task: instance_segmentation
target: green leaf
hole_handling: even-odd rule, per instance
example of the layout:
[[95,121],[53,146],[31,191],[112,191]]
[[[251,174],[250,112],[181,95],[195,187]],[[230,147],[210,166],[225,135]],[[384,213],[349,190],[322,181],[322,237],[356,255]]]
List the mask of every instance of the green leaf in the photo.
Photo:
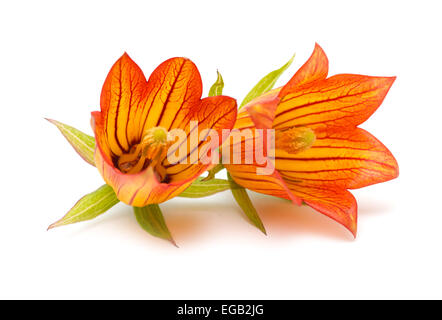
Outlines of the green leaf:
[[246,189],[240,186],[231,178],[230,174],[228,174],[228,180],[231,186],[231,191],[236,201],[250,221],[255,226],[260,230],[266,235],[266,231],[264,226],[259,216],[248,195]]
[[49,226],[48,230],[53,228],[70,224],[83,221],[90,220],[96,217],[105,212],[113,206],[119,202],[114,191],[109,185],[105,184],[95,191],[86,195],[80,199],[64,217]]
[[202,180],[205,178],[199,178],[189,187],[179,195],[179,197],[194,198],[199,198],[209,196],[221,192],[225,191],[231,188],[229,181],[222,179],[213,179],[206,181]]
[[169,231],[160,208],[158,204],[153,204],[143,207],[133,207],[136,219],[141,227],[146,231],[152,235],[172,242],[176,246],[177,246],[171,235],[170,231]]
[[62,123],[55,120],[50,119],[46,119],[57,127],[72,146],[83,159],[91,165],[95,166],[94,156],[95,146],[95,141],[94,137],[88,135],[68,125]]
[[210,88],[208,96],[216,96],[221,95],[223,90],[224,84],[223,79],[220,73],[217,70],[217,79],[215,83]]
[[272,89],[278,79],[282,74],[291,64],[295,56],[294,54],[291,59],[285,64],[280,68],[271,72],[261,79],[252,89],[246,96],[242,102],[239,108],[243,107],[246,104],[255,98]]

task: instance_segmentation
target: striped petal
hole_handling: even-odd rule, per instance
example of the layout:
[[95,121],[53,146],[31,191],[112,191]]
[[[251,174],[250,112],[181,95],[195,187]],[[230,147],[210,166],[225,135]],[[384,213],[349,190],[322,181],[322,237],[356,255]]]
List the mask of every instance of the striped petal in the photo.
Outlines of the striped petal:
[[341,74],[329,78],[325,80],[316,82],[312,85],[308,86],[303,86],[284,96],[281,100],[277,108],[274,119],[273,126],[276,129],[290,128],[296,126],[307,126],[316,130],[335,128],[345,128],[354,127],[366,121],[376,110],[380,105],[394,81],[396,77],[374,77],[359,75]]
[[139,139],[137,127],[132,126],[133,121],[140,122],[140,120],[135,118],[135,114],[139,116],[138,110],[143,108],[147,93],[147,83],[143,73],[139,67],[135,64],[129,56],[125,53],[112,67],[106,79],[102,89],[100,101],[101,111],[104,123],[104,129],[105,141],[112,153],[116,155],[120,155],[124,152],[129,150],[131,142]]
[[[191,133],[197,130],[198,135],[207,129],[211,129],[215,131],[219,139],[216,143],[221,146],[226,137],[222,131],[225,129],[231,130],[235,123],[237,114],[237,105],[235,99],[225,96],[215,96],[202,99],[199,108],[195,109],[193,113],[189,114],[189,121],[196,121],[198,124],[198,128],[187,125],[185,129],[187,136],[187,140],[182,143],[187,143],[187,153],[175,163],[169,163],[166,157],[164,164],[167,174],[171,182],[182,180],[190,176],[197,177],[209,168],[210,164],[204,164],[200,162],[201,151],[210,143],[215,142],[208,138],[208,131],[205,137],[200,137],[200,141],[195,141],[190,137]],[[168,153],[174,153],[179,147],[177,147]]]
[[98,111],[92,114],[92,126],[97,137],[95,155],[95,163],[105,182],[113,188],[119,200],[129,205],[140,207],[150,204],[163,202],[179,194],[187,188],[193,181],[197,177],[189,177],[182,181],[168,184],[159,182],[151,166],[136,174],[124,174],[114,166],[112,160],[108,157],[109,147],[104,144],[103,134],[101,134],[104,130],[104,121]]
[[124,54],[114,65],[110,71],[103,86],[100,103],[104,119],[106,139],[112,153],[118,156],[128,151],[134,143],[139,142],[145,131],[152,127],[161,126],[168,130],[172,127],[178,127],[181,122],[184,127],[187,123],[183,121],[189,112],[199,105],[202,92],[202,84],[200,75],[195,65],[189,60],[185,58],[172,58],[157,66],[147,82],[142,71],[128,55]]
[[346,189],[354,189],[390,180],[398,176],[398,165],[393,156],[385,146],[369,133],[357,127],[371,116],[381,104],[396,77],[373,77],[360,75],[342,74],[327,78],[328,68],[328,60],[321,48],[317,44],[310,58],[284,87],[273,90],[253,100],[244,107],[248,115],[240,113],[235,128],[252,128],[254,124],[257,128],[283,130],[312,129],[316,137],[308,149],[296,152],[276,149],[275,172],[272,176],[253,175],[257,165],[225,165],[238,184],[255,191],[284,198],[292,197],[300,199],[313,208],[339,222],[355,235],[357,222],[357,205],[353,195]]
[[149,82],[157,83],[157,86],[150,95],[146,102],[146,106],[143,111],[143,117],[146,116],[146,121],[143,125],[142,134],[148,129],[153,127],[160,126],[168,130],[175,128],[185,129],[191,119],[189,116],[196,112],[200,107],[202,91],[202,84],[201,77],[197,68],[193,62],[186,58],[172,58],[162,63],[151,75]]
[[280,98],[299,89],[299,86],[308,85],[326,78],[328,73],[328,60],[324,52],[320,46],[317,43],[311,56],[307,61],[295,74],[291,79],[283,88],[273,89],[251,101],[245,107],[252,118],[257,128],[272,128],[275,112],[280,102]]
[[[238,115],[238,119],[235,128],[242,132],[249,130],[250,135],[241,137],[241,140],[230,141],[230,145],[223,145],[223,149],[230,148],[228,164],[225,158],[223,161],[224,167],[226,168],[235,182],[243,187],[253,191],[266,194],[284,198],[291,200],[296,204],[300,205],[303,201],[292,194],[281,176],[274,166],[274,161],[267,157],[264,151],[261,159],[258,163],[254,150],[256,145],[265,145],[262,141],[263,137],[253,128],[253,122],[247,114],[247,112],[242,112]],[[259,170],[265,170],[270,174],[258,174]]]
[[360,128],[344,131],[324,132],[316,136],[316,141],[310,149],[294,154],[290,154],[278,148],[275,153],[276,157],[276,168],[285,180],[295,181],[307,185],[338,187],[349,189],[359,188],[393,179],[398,176],[398,165],[392,154],[384,145],[368,132]]
[[286,85],[282,89],[279,96],[283,97],[288,94],[294,92],[298,87],[314,83],[314,82],[326,79],[328,72],[328,59],[325,53],[321,47],[316,43],[313,53],[303,66],[299,69]]
[[331,189],[299,185],[288,181],[288,185],[291,191],[297,196],[303,199],[306,204],[336,221],[345,227],[356,237],[357,225],[357,203],[353,195],[348,190],[337,188]]
[[243,129],[252,129],[256,127],[247,109],[246,108],[242,108],[238,113],[236,121],[234,127],[234,129],[242,130]]
[[235,182],[245,188],[256,192],[283,198],[290,200],[295,204],[300,205],[303,201],[291,192],[284,180],[276,170],[270,175],[258,175],[255,170],[261,166],[259,165],[246,165],[226,164],[224,165]]
[[276,88],[278,89],[273,89],[249,102],[243,109],[248,113],[257,129],[267,129],[272,128],[273,123],[274,119],[275,113],[280,102],[279,95],[281,88]]

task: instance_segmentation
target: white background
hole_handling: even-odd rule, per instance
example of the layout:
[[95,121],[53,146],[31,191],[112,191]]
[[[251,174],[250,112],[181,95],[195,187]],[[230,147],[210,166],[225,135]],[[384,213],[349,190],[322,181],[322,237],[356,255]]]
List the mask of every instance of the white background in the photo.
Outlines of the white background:
[[[0,5],[1,206],[0,211],[0,298],[360,298],[441,298],[442,273],[441,144],[441,7],[439,1],[305,1],[223,1],[92,2],[2,1]],[[164,60],[173,56],[187,56],[196,63],[202,75],[205,95],[216,77],[216,68],[222,73],[226,84],[224,93],[241,100],[260,77],[283,64],[296,52],[295,62],[277,84],[283,85],[312,52],[315,41],[322,46],[330,59],[330,74],[354,73],[398,77],[380,109],[363,126],[385,143],[397,158],[401,172],[398,180],[354,191],[359,203],[359,232],[356,240],[340,225],[306,207],[298,208],[278,199],[252,194],[253,199],[268,230],[268,237],[264,236],[247,222],[228,192],[199,201],[174,199],[161,206],[179,248],[152,237],[138,227],[130,207],[120,204],[93,221],[46,231],[48,225],[59,218],[83,195],[94,190],[103,183],[96,169],[82,161],[55,128],[42,117],[49,117],[70,124],[90,134],[90,112],[99,109],[99,96],[104,79],[115,60],[126,50],[147,75]]]

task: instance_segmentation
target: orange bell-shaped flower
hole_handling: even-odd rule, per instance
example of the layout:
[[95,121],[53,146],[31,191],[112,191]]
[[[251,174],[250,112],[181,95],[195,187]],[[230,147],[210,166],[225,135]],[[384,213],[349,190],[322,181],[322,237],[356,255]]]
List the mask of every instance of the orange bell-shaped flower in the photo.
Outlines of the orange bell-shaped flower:
[[200,75],[195,65],[187,58],[173,58],[164,62],[155,70],[147,82],[141,70],[125,53],[113,66],[106,79],[102,90],[100,103],[102,112],[92,112],[92,123],[96,140],[95,164],[104,179],[114,190],[118,199],[130,205],[140,207],[150,204],[163,202],[177,195],[187,188],[196,178],[209,168],[210,164],[199,161],[185,161],[194,158],[205,143],[198,143],[195,148],[188,148],[188,152],[179,163],[170,163],[167,157],[173,141],[169,137],[173,130],[182,129],[188,136],[191,132],[190,125],[191,121],[197,121],[199,130],[214,129],[221,138],[218,143],[222,143],[222,129],[231,129],[235,122],[237,110],[236,101],[231,97],[219,96],[202,99],[202,84]]

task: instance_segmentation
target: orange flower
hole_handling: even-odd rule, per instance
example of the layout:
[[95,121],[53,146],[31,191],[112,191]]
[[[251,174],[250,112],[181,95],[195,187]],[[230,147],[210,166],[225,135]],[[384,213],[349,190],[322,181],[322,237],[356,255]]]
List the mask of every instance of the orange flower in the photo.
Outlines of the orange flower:
[[[390,180],[398,176],[398,165],[390,151],[371,134],[357,126],[367,120],[379,107],[396,77],[375,77],[347,74],[340,74],[327,78],[328,70],[328,60],[322,49],[317,44],[314,51],[307,62],[301,67],[287,84],[281,88],[273,90],[248,103],[238,115],[235,128],[242,130],[248,128],[275,129],[275,158],[272,162],[275,170],[270,176],[256,174],[257,163],[246,165],[225,164],[225,166],[234,180],[239,184],[254,191],[293,200],[297,204],[304,202],[311,207],[339,222],[356,235],[357,223],[357,204],[355,198],[347,189],[355,189]],[[247,142],[243,138],[242,151]]]
[[[187,58],[173,58],[164,62],[155,70],[147,82],[141,70],[125,53],[114,65],[106,78],[101,95],[101,112],[92,112],[92,124],[96,140],[95,163],[104,180],[112,187],[120,200],[130,205],[140,207],[150,204],[163,202],[179,194],[185,189],[202,173],[209,168],[209,164],[203,164],[199,161],[187,161],[175,164],[169,163],[167,159],[168,149],[170,145],[169,134],[172,129],[182,129],[188,136],[191,132],[190,121],[198,121],[199,130],[212,129],[218,132],[221,138],[221,129],[231,129],[236,119],[236,102],[232,97],[218,96],[201,99],[202,91],[201,77],[195,65]],[[187,159],[194,158],[194,153],[199,152],[203,142],[196,148],[188,150]]]

